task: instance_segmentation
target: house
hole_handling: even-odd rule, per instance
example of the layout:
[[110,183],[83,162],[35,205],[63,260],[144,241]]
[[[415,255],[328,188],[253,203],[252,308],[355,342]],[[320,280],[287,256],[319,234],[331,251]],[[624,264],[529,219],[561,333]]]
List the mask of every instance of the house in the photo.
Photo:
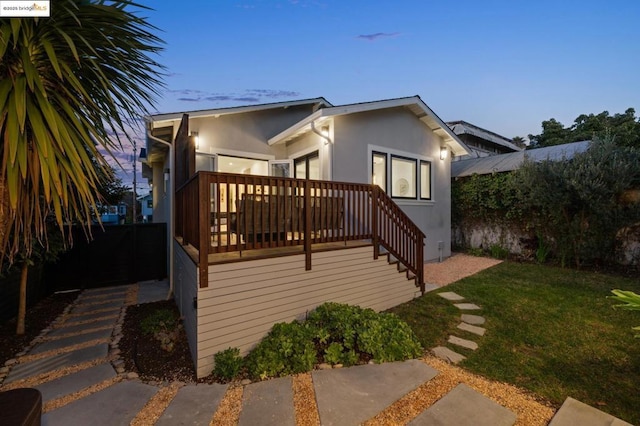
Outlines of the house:
[[524,149],[517,146],[510,139],[488,130],[464,121],[452,121],[446,123],[459,138],[471,151],[472,154],[454,157],[453,161],[458,161],[473,158],[477,158],[515,152],[520,152]]
[[141,207],[140,212],[142,219],[143,223],[148,223],[153,222],[153,197],[151,193],[138,198]]
[[452,178],[459,178],[471,176],[475,173],[479,175],[514,171],[520,167],[525,160],[537,162],[548,160],[554,160],[571,159],[577,153],[586,151],[589,147],[590,141],[576,142],[504,154],[487,157],[473,158],[452,163],[451,170],[451,174]]
[[185,326],[199,377],[211,373],[214,353],[232,346],[246,352],[265,335],[274,323],[301,318],[324,301],[350,303],[382,311],[424,293],[424,262],[450,256],[451,243],[450,194],[450,154],[458,156],[470,154],[466,146],[418,96],[336,106],[323,98],[180,113],[147,116],[147,136],[143,173],[152,185],[153,220],[169,222],[171,283]]

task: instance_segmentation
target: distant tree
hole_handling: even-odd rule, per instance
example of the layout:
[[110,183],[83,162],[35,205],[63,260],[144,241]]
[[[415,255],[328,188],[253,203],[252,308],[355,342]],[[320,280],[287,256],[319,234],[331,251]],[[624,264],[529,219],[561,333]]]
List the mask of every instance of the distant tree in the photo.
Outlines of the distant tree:
[[[100,197],[99,188],[105,175],[109,174],[107,161],[97,148],[98,144],[110,155],[121,146],[118,134],[130,134],[130,126],[153,102],[161,87],[162,68],[152,57],[161,50],[161,40],[151,32],[156,29],[138,14],[144,7],[130,0],[57,0],[51,9],[50,18],[0,18],[0,261],[22,263],[21,295],[25,294],[27,271],[35,248],[48,250],[50,225],[54,226],[62,237],[70,241],[70,223],[78,223],[88,229]],[[24,332],[24,321],[18,321],[17,335]],[[18,316],[24,318],[24,305],[21,300]]]
[[610,135],[614,137],[617,144],[623,146],[640,147],[640,119],[635,116],[634,108],[629,108],[622,114],[610,115],[607,110],[599,114],[583,114],[577,117],[572,125],[566,128],[562,124],[553,118],[542,122],[542,133],[538,135],[529,135],[530,148],[542,147],[593,139],[598,138],[602,139]]
[[512,143],[519,147],[520,148],[526,148],[526,142],[525,138],[518,136],[516,136],[512,138]]
[[98,187],[98,192],[102,199],[103,205],[116,205],[123,201],[123,200],[130,190],[130,188],[123,184],[122,179],[118,177],[115,169],[112,166],[108,165],[100,170],[100,176],[101,174],[100,184]]

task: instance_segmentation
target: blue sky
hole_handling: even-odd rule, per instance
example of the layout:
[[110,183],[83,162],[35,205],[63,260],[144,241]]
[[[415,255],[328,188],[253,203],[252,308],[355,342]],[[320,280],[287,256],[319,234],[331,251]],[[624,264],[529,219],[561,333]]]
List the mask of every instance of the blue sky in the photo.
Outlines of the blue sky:
[[634,0],[447,1],[273,0],[191,0],[187,2],[151,0],[144,2],[156,10],[144,12],[166,43],[160,60],[167,68],[166,91],[155,107],[157,112],[176,112],[324,96],[333,105],[418,95],[445,121],[464,120],[508,137],[541,133],[541,121],[554,117],[567,126],[581,113],[621,113],[630,106],[639,109],[640,91],[640,1]]

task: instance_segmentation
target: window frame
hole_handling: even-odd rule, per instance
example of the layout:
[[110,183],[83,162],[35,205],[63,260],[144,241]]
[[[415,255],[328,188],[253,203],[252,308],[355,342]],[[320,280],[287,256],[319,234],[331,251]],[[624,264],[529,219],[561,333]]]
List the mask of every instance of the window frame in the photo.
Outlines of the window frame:
[[[391,182],[391,192],[390,196],[395,199],[412,200],[418,200],[418,182],[419,176],[418,163],[418,159],[395,154],[390,154],[391,161],[390,162],[389,172],[390,177],[389,179]],[[414,173],[413,180],[413,190],[415,195],[411,196],[407,196],[395,195],[394,179],[393,172],[393,163],[394,159],[413,163],[413,169]]]
[[[432,162],[427,160],[419,159],[419,169],[420,167],[419,173],[420,179],[419,192],[420,190],[419,197],[420,200],[431,201],[433,197],[432,168]],[[423,165],[428,165],[428,197],[423,197],[423,188],[422,184],[423,170]]]
[[375,165],[374,159],[376,156],[380,156],[384,157],[384,187],[379,184],[376,184],[387,194],[388,182],[388,175],[389,177],[388,168],[388,158],[389,154],[384,152],[372,150],[371,155],[371,183],[373,184],[374,171]]

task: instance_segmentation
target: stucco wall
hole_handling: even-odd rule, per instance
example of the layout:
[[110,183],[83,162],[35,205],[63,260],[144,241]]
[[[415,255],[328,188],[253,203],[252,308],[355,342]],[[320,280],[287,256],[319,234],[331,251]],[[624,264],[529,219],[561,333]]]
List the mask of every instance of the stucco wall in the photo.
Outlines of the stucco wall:
[[[335,117],[334,128],[333,180],[340,181],[371,183],[370,162],[371,164],[370,146],[385,147],[392,151],[409,153],[424,157],[431,161],[432,173],[432,201],[396,199],[396,202],[403,210],[426,234],[425,249],[425,260],[435,260],[441,256],[448,257],[451,253],[451,238],[450,159],[440,160],[441,139],[435,134],[411,112],[403,108],[390,109]],[[439,249],[439,241],[444,246],[441,253]]]

